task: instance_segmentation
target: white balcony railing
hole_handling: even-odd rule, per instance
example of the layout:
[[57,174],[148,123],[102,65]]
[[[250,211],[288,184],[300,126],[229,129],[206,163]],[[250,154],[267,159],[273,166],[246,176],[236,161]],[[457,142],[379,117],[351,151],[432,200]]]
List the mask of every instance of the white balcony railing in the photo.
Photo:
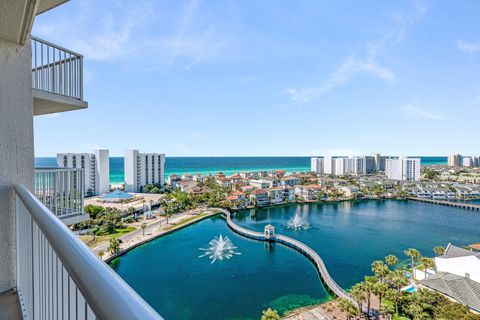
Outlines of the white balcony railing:
[[84,214],[84,170],[80,168],[35,168],[34,190],[35,196],[51,211],[57,216],[62,218],[74,215],[80,215]]
[[79,100],[83,100],[83,56],[70,50],[61,47],[41,39],[35,37],[31,37],[32,63],[32,85],[33,89],[63,96]]
[[145,319],[162,319],[154,310],[109,267],[99,259],[51,212],[34,196],[24,186],[16,185],[15,189],[17,196],[16,216],[17,252],[17,288],[24,319],[77,319],[91,320],[96,319],[116,320]]

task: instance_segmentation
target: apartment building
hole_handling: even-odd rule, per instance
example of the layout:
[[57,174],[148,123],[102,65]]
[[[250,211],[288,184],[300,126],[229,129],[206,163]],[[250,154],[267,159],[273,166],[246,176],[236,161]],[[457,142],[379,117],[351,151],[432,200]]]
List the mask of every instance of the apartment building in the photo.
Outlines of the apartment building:
[[110,172],[109,159],[109,150],[102,150],[95,150],[91,153],[57,153],[57,165],[61,168],[79,168],[84,169],[84,184],[85,196],[99,195],[110,191],[110,183],[109,176]]
[[324,174],[324,159],[319,157],[315,157],[311,158],[311,171],[316,173],[319,175]]
[[125,150],[124,157],[124,168],[125,190],[128,192],[140,192],[142,187],[147,184],[157,185],[163,187],[165,181],[164,178],[165,154],[153,153],[141,153],[137,150]]
[[462,155],[460,154],[452,154],[448,155],[448,160],[447,162],[448,166],[453,167],[458,167],[462,166]]
[[[1,317],[8,319],[102,319],[110,320],[143,319],[163,319],[110,268],[93,254],[48,207],[40,202],[34,195],[34,141],[33,116],[84,109],[89,106],[83,97],[83,56],[73,51],[30,35],[36,16],[64,4],[67,0],[1,0],[0,5],[0,208],[0,295]],[[44,196],[44,201],[52,200],[52,194],[46,193],[53,184],[56,188],[53,198],[66,187],[65,182],[74,180],[58,180],[71,175],[56,172],[51,175],[45,174],[45,186],[39,195]],[[63,202],[53,205],[62,212]],[[73,171],[72,176],[77,176],[78,169],[67,169]],[[70,36],[75,38],[76,34],[72,28]],[[65,197],[72,202],[78,200]],[[68,170],[57,168],[58,172]]]
[[390,179],[404,181],[420,181],[420,176],[421,162],[420,158],[410,158],[404,157],[397,159],[386,159],[385,172],[386,176]]

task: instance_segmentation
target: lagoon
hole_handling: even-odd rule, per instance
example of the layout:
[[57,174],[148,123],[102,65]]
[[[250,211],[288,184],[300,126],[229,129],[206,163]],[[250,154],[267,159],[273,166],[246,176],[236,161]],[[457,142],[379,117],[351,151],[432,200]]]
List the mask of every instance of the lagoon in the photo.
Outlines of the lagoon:
[[[142,246],[113,261],[110,265],[161,314],[168,319],[258,319],[262,309],[272,307],[282,312],[296,307],[322,302],[331,298],[319,280],[318,274],[309,260],[297,252],[278,244],[271,245],[243,238],[229,230],[222,218],[216,217],[201,222]],[[413,246],[426,255],[433,255],[433,247],[451,242],[462,245],[480,241],[480,213],[471,211],[410,201],[380,200],[380,201],[346,202],[334,204],[305,204],[239,211],[234,216],[234,221],[240,225],[255,230],[262,231],[265,224],[272,223],[278,232],[300,240],[318,252],[323,259],[330,273],[338,284],[347,289],[370,273],[370,263],[391,253],[398,255],[402,263],[409,261],[402,251]],[[220,234],[228,236],[237,247],[241,254],[230,259],[211,264],[209,259],[197,257],[203,253],[198,248],[207,246],[209,241]],[[286,227],[287,221],[298,212],[311,226],[306,230],[293,230]]]

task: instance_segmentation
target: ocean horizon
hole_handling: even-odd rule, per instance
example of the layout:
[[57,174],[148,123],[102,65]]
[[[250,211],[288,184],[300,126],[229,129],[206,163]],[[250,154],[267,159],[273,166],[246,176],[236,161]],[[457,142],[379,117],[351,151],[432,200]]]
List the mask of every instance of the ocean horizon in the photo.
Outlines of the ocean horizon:
[[[183,174],[187,173],[194,174],[214,174],[218,172],[222,172],[228,175],[243,171],[278,170],[284,170],[288,172],[310,171],[310,161],[311,157],[299,156],[251,156],[247,157],[241,156],[227,156],[225,157],[166,157],[165,168],[165,177],[174,174]],[[110,184],[121,184],[124,180],[124,157],[110,157]],[[443,165],[447,164],[447,156],[420,156],[422,165]],[[35,167],[57,167],[56,161],[56,157],[35,157]]]

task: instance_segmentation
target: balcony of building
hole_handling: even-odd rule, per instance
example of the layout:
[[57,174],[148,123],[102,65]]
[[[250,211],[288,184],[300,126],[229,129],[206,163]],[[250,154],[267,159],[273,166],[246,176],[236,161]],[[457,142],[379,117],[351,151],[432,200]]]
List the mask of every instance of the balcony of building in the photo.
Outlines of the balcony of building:
[[35,37],[31,37],[32,65],[32,83],[34,115],[39,115],[83,109],[88,107],[87,102],[83,100],[83,56],[79,54],[44,40]]
[[128,319],[163,319],[153,309],[108,266],[97,257],[38,199],[21,184],[14,187],[16,196],[17,262],[16,290],[6,292],[0,296],[0,305],[6,314],[11,315],[10,319],[113,319],[117,320]]
[[89,219],[88,215],[84,213],[84,198],[85,194],[84,185],[84,170],[80,168],[35,168],[34,190],[34,194],[44,205],[66,225],[76,224]]

